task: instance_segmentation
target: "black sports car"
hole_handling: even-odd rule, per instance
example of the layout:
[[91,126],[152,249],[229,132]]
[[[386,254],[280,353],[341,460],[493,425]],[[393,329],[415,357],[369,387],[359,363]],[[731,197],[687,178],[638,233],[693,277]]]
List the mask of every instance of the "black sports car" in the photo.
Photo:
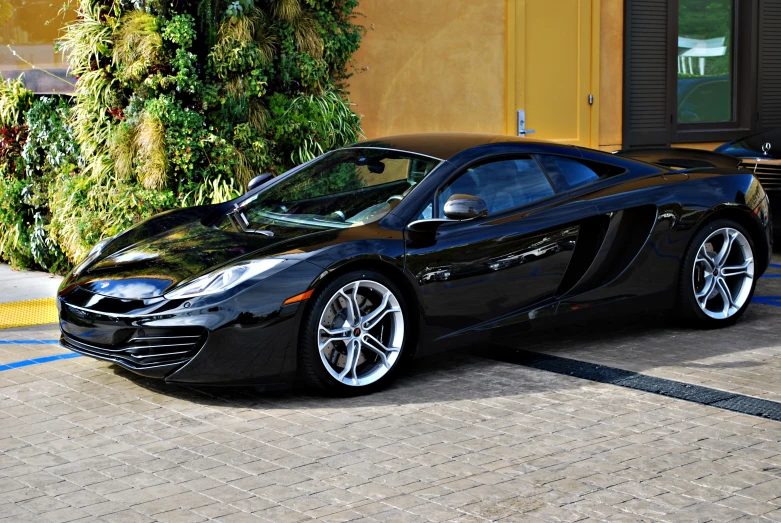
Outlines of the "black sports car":
[[327,154],[262,184],[230,203],[165,212],[99,244],[64,281],[58,295],[63,345],[77,352],[113,362],[136,373],[177,383],[263,386],[290,382],[297,375],[310,385],[337,392],[370,389],[387,382],[409,357],[524,331],[535,326],[593,315],[607,317],[635,311],[668,310],[707,327],[735,322],[749,304],[757,278],[766,270],[770,255],[769,201],[756,178],[747,171],[706,167],[680,170],[587,149],[503,136],[468,134],[430,134],[399,136],[359,143]]
[[770,200],[771,211],[773,215],[776,235],[777,240],[781,231],[781,128],[777,128],[752,135],[724,144],[717,148],[716,152],[737,158],[741,167],[751,170],[757,177],[767,192]]

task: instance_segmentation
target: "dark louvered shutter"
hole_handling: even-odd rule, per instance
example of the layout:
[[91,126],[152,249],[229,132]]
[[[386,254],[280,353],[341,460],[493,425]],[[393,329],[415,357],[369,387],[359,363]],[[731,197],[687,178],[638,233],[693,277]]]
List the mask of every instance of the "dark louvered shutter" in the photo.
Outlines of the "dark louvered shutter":
[[764,129],[781,126],[781,0],[762,0],[760,4],[759,64],[758,93],[758,107],[760,126]]
[[625,0],[625,27],[623,148],[650,145],[668,145],[671,138],[671,130],[670,113],[668,107],[670,83],[670,68],[675,66],[675,54],[671,57],[670,50],[677,54],[677,49],[669,49],[669,2],[674,0]]

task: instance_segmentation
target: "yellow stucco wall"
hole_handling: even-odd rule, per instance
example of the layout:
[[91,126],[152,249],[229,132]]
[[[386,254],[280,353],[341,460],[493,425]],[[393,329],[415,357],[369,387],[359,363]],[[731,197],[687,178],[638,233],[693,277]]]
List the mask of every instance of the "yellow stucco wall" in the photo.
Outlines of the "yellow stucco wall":
[[505,133],[506,43],[506,0],[362,0],[359,10],[366,17],[357,19],[367,30],[360,49],[354,56],[354,64],[358,69],[350,80],[350,91],[355,110],[363,116],[362,123],[365,135],[369,138],[400,133],[442,131],[447,132],[460,131]]
[[[368,138],[399,133],[425,131],[464,131],[504,133],[515,123],[507,124],[507,115],[514,112],[507,109],[505,96],[507,87],[507,0],[362,0],[359,10],[364,16],[357,20],[367,28],[362,45],[354,57],[355,72],[348,84],[356,112],[363,116],[364,133]],[[599,145],[611,150],[621,147],[623,0],[600,0],[600,19],[598,40],[600,69],[599,86]]]

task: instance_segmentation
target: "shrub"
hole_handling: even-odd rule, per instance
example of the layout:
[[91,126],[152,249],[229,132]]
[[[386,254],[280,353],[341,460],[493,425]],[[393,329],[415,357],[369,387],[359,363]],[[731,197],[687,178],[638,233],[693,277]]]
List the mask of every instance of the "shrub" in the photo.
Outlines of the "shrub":
[[0,164],[0,256],[16,268],[31,268],[36,266],[55,272],[64,270],[69,266],[61,250],[49,233],[50,212],[49,203],[49,190],[55,178],[76,168],[78,148],[67,124],[69,106],[62,100],[47,97],[33,102],[32,93],[24,93],[16,98],[27,108],[19,115],[24,118],[23,125],[3,128],[3,136],[13,136],[3,140],[2,150],[6,160]]
[[32,93],[25,89],[21,80],[0,83],[0,257],[19,268],[27,268],[34,265],[30,245],[30,230],[33,217],[23,202],[26,185],[26,178],[22,154],[28,133],[24,118],[25,113],[30,109],[33,99]]
[[43,98],[33,103],[31,108],[26,114],[28,136],[21,153],[26,167],[26,193],[23,203],[29,207],[29,211],[32,215],[32,229],[30,235],[30,247],[33,259],[38,266],[53,272],[65,270],[69,264],[61,249],[50,235],[51,209],[49,199],[50,188],[56,179],[70,176],[78,169],[79,149],[68,123],[70,108],[65,100],[57,98]]

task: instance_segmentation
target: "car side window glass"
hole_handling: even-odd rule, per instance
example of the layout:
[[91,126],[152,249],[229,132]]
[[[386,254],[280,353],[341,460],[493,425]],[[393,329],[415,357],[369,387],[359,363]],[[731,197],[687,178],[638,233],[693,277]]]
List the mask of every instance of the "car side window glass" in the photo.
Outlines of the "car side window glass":
[[602,178],[613,176],[625,172],[623,168],[595,162],[582,161],[567,157],[551,155],[537,155],[538,159],[559,190],[566,190],[578,187],[593,182]]
[[486,203],[490,215],[529,204],[553,195],[555,191],[537,162],[531,156],[486,163],[470,168],[439,193],[438,200],[438,207],[440,215],[446,201],[454,194],[467,194],[482,198]]

